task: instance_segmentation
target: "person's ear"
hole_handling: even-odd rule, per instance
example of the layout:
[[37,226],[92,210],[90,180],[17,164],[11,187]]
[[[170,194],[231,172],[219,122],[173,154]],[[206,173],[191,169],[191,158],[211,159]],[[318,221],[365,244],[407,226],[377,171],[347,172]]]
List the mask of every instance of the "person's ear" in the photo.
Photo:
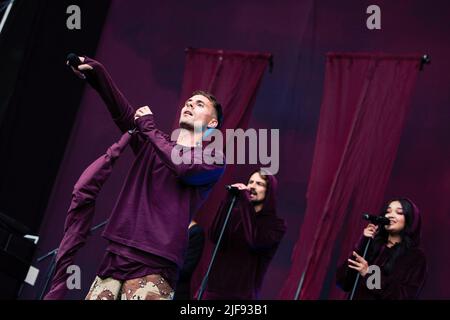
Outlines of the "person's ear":
[[217,127],[218,125],[218,120],[214,118],[213,119],[209,121],[208,126],[207,124],[208,129],[213,129]]

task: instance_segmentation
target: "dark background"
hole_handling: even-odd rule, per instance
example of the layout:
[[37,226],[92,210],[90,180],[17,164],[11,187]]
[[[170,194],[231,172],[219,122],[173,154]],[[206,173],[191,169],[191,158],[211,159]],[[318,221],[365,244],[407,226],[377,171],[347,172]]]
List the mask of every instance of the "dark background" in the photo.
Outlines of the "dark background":
[[[450,299],[450,232],[450,206],[447,196],[450,192],[450,127],[450,45],[448,39],[450,32],[450,2],[442,0],[376,1],[381,8],[382,30],[366,29],[366,8],[374,2],[365,0],[243,1],[184,1],[120,1],[107,1],[52,1],[19,1],[0,37],[0,209],[41,235],[36,257],[58,246],[73,185],[84,168],[104,151],[119,134],[99,97],[90,88],[81,93],[85,84],[70,73],[64,65],[65,56],[71,51],[93,56],[105,64],[121,89],[135,106],[151,105],[161,129],[168,131],[177,112],[184,64],[184,47],[270,52],[274,54],[274,70],[265,75],[256,100],[250,128],[280,128],[279,214],[287,221],[289,229],[266,276],[261,298],[276,299],[290,267],[290,255],[298,235],[305,207],[305,196],[312,159],[321,101],[326,51],[406,53],[429,53],[433,61],[420,73],[386,196],[402,195],[415,200],[423,214],[423,243],[429,263],[429,275],[421,297],[425,299]],[[82,270],[82,290],[71,292],[70,298],[82,298],[88,289],[100,261],[105,243],[96,233],[77,258]],[[104,221],[113,206],[132,157],[130,151],[122,157],[99,199],[96,222]],[[78,3],[82,12],[82,30],[70,31],[66,29],[66,7]],[[42,271],[35,287],[25,286],[21,298],[34,298],[42,286],[48,261],[34,265]],[[235,180],[245,180],[248,172],[242,167]],[[334,284],[330,276],[325,288]]]

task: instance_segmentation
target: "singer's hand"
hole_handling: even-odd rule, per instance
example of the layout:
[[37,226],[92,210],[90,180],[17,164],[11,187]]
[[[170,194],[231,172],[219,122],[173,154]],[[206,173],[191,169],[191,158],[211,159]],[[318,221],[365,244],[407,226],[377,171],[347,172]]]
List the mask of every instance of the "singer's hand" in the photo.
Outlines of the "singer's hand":
[[369,223],[365,229],[364,229],[363,233],[365,237],[374,238],[378,230],[378,225],[370,224]]
[[360,273],[360,275],[364,277],[367,274],[368,270],[368,263],[364,258],[359,255],[354,251],[353,250],[353,255],[355,258],[355,260],[349,259],[348,260],[349,264],[348,267],[356,270]]
[[[78,70],[71,66],[70,66],[72,70],[79,78],[84,79],[87,77],[81,72],[79,71],[91,70],[94,68],[88,64],[81,64],[78,66]],[[85,60],[85,58],[79,56],[80,61],[83,63]],[[66,61],[66,63],[69,67],[69,61]]]
[[242,183],[236,183],[232,185],[232,187],[236,187],[237,188],[240,190],[248,190],[247,185],[246,185]]
[[138,119],[138,118],[149,114],[153,114],[149,107],[148,106],[144,106],[138,109],[137,110],[135,114],[134,120]]

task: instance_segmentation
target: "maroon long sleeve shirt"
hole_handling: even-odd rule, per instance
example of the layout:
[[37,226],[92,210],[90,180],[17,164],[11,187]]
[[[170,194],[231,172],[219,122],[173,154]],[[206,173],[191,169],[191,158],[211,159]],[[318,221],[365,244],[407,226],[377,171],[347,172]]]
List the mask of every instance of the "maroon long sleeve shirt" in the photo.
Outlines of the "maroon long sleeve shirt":
[[[206,198],[210,190],[222,175],[225,167],[223,154],[219,151],[210,155],[219,161],[203,161],[196,158],[203,156],[203,146],[181,149],[183,159],[190,158],[190,163],[175,164],[171,157],[173,149],[179,146],[155,126],[153,115],[145,115],[134,121],[135,110],[118,89],[105,69],[99,62],[86,57],[85,63],[89,64],[94,69],[86,72],[88,82],[96,89],[106,104],[115,122],[122,132],[137,128],[139,132],[131,137],[130,144],[136,156],[130,169],[104,232],[103,236],[111,242],[99,273],[105,274],[121,268],[120,264],[128,264],[127,257],[134,264],[131,269],[127,266],[129,273],[121,276],[134,278],[137,274],[135,262],[142,263],[150,271],[161,267],[181,269],[188,240],[188,226],[194,214]],[[169,281],[172,285],[177,279],[173,275]],[[98,192],[92,195],[94,202]]]

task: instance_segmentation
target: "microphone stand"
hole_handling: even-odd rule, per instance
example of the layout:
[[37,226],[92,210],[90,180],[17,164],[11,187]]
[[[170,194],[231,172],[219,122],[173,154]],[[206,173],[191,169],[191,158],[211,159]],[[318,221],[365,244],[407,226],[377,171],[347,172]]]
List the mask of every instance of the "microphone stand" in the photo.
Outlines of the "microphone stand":
[[232,210],[236,201],[239,190],[236,190],[227,186],[227,190],[233,194],[233,196],[229,207],[227,213],[224,223],[222,227],[215,247],[212,256],[206,273],[202,281],[199,293],[197,297],[197,300],[201,300],[201,299],[206,288],[209,276],[210,273],[218,251],[220,244],[222,240],[225,229],[228,223],[228,221],[231,215]]
[[[44,286],[39,294],[37,299],[39,300],[43,300],[43,298],[47,289],[51,279],[52,279],[56,266],[56,257],[58,252],[58,248],[55,248],[37,259],[37,263],[42,261],[48,257],[52,256],[52,258],[49,266],[47,270],[45,284],[44,282]],[[107,224],[108,220],[108,219],[91,228],[90,231],[91,233]]]
[[[352,291],[348,299],[349,300],[353,300],[359,280],[360,280],[360,273],[358,272],[353,286]],[[366,259],[367,252],[370,245],[372,241],[372,238],[368,238],[368,240],[365,246],[363,254],[363,259]]]

